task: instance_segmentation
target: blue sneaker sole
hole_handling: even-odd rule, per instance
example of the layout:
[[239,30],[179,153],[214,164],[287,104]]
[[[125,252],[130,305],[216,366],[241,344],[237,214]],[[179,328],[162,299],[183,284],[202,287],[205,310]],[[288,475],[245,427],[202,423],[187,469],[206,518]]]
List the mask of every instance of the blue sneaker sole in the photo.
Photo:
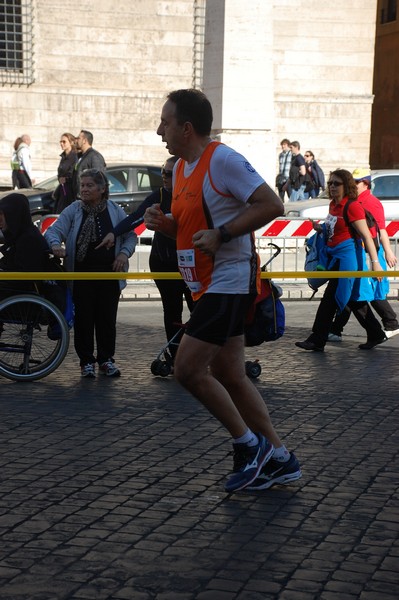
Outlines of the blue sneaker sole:
[[274,446],[270,443],[270,447],[263,458],[258,465],[258,466],[252,477],[248,480],[244,481],[242,484],[238,485],[229,486],[229,480],[225,486],[225,491],[230,493],[242,490],[246,488],[254,482],[258,477],[263,467],[267,462],[271,458],[274,451]]
[[281,485],[288,484],[301,478],[303,473],[300,470],[293,473],[284,474],[279,477],[265,481],[262,477],[258,477],[259,485],[248,487],[247,485],[247,489],[252,491],[268,489],[275,485]]

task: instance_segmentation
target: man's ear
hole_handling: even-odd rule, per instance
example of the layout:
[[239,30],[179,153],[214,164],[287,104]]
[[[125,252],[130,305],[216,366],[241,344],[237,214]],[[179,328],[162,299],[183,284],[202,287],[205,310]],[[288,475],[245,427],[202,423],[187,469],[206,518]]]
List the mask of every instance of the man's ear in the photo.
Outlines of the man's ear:
[[187,137],[193,133],[194,131],[193,126],[191,122],[186,121],[183,125],[183,135]]

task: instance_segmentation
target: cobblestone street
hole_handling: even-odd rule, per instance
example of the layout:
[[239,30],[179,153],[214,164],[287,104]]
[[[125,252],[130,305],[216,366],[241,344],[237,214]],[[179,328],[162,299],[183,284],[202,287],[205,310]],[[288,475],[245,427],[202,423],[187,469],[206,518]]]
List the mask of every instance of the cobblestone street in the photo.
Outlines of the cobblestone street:
[[[277,430],[302,463],[303,477],[296,483],[256,493],[225,494],[223,485],[232,463],[229,437],[206,411],[170,377],[153,377],[149,367],[164,342],[159,305],[154,304],[154,318],[146,320],[140,313],[145,303],[123,302],[119,318],[118,361],[123,373],[120,379],[81,380],[72,345],[64,364],[47,379],[22,385],[1,378],[0,495],[0,600],[59,600],[67,598],[85,600],[397,600],[399,581],[398,363],[399,335],[371,352],[360,352],[356,346],[365,338],[353,325],[341,344],[329,344],[325,353],[306,353],[295,348],[294,341],[306,337],[315,311],[315,303],[287,303],[287,331],[281,340],[248,350],[248,358],[259,358],[263,371],[256,383],[267,402]],[[135,322],[126,316],[135,313]]]

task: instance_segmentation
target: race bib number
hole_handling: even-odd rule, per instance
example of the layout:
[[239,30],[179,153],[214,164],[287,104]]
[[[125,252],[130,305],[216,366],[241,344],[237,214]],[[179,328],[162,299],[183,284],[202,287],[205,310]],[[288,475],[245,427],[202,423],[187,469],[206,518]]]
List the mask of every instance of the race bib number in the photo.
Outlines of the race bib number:
[[326,231],[327,235],[327,239],[330,240],[332,237],[334,233],[335,226],[337,222],[337,217],[329,214],[328,215],[325,221]]
[[202,289],[202,285],[197,276],[195,265],[195,253],[194,249],[189,249],[187,250],[178,250],[177,252],[178,264],[179,270],[184,280],[189,288],[191,292],[198,292]]

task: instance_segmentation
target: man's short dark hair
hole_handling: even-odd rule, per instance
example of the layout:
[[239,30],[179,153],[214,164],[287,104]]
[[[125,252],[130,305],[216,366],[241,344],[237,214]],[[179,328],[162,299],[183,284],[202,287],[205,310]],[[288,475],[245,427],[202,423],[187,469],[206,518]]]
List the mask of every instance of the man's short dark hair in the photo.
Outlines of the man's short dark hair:
[[93,144],[93,135],[90,131],[81,129],[81,133],[83,133],[88,143],[91,145]]
[[183,125],[186,122],[190,122],[198,135],[203,136],[210,135],[213,119],[213,113],[211,104],[203,92],[195,89],[181,89],[169,93],[167,98],[176,105],[176,118],[179,125]]
[[297,141],[294,141],[290,142],[290,145],[295,147],[296,148],[300,149],[300,143]]

